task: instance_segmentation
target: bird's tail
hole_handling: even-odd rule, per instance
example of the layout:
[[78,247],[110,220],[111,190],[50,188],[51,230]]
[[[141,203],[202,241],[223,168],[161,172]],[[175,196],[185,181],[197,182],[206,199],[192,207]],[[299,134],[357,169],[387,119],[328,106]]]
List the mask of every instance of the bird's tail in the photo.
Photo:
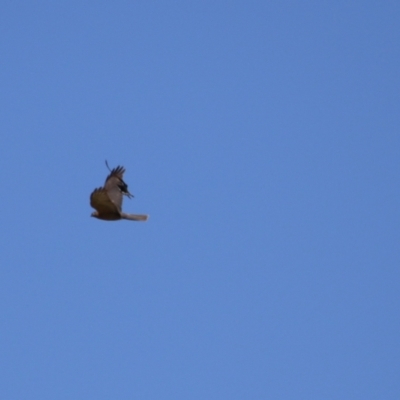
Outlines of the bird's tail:
[[148,215],[141,215],[131,214],[121,213],[121,218],[123,219],[135,221],[147,221],[149,217]]

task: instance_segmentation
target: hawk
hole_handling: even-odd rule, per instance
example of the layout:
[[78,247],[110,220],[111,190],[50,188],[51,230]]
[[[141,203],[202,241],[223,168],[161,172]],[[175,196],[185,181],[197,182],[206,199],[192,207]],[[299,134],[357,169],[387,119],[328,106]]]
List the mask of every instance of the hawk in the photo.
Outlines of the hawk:
[[106,160],[106,164],[110,171],[110,173],[107,177],[104,186],[96,189],[90,194],[90,205],[96,210],[91,215],[91,216],[102,220],[113,221],[124,219],[135,221],[147,221],[148,215],[125,214],[122,210],[123,197],[125,194],[128,198],[132,198],[133,196],[128,189],[128,185],[124,182],[123,177],[125,170],[125,168],[121,166],[117,166],[116,168],[110,169]]

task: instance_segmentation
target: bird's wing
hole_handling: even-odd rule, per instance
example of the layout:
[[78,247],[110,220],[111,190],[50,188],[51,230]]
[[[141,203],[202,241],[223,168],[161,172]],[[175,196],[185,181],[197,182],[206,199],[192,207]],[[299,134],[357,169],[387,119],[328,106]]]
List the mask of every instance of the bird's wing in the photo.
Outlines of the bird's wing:
[[106,179],[105,184],[105,188],[107,184],[109,184],[114,183],[118,185],[121,182],[119,181],[123,181],[123,175],[125,172],[125,168],[121,166],[117,166],[117,167],[112,169]]
[[111,214],[120,213],[120,209],[111,201],[108,192],[103,188],[96,188],[91,194],[90,199],[90,203],[93,208],[97,210],[99,214]]
[[[128,187],[126,183],[123,179],[123,175],[125,172],[125,168],[121,166],[118,166],[112,170],[110,170],[110,174],[106,177],[105,187],[107,184],[112,185],[117,185],[121,191],[123,195],[125,195],[130,198],[135,197],[129,192]],[[109,167],[107,161],[106,160],[106,164],[109,169]]]
[[106,191],[110,200],[116,205],[119,211],[122,209],[123,193],[125,192],[129,193],[127,190],[127,184],[122,180],[125,169],[120,166],[115,167],[117,168],[112,169],[110,173],[107,177],[105,183],[104,188]]

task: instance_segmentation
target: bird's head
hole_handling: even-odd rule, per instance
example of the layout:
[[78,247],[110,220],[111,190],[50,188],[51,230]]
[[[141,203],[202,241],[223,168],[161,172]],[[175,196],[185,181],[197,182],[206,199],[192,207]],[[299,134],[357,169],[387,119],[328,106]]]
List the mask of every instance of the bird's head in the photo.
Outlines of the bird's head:
[[98,213],[99,212],[95,211],[91,213],[91,217],[99,218],[98,217]]

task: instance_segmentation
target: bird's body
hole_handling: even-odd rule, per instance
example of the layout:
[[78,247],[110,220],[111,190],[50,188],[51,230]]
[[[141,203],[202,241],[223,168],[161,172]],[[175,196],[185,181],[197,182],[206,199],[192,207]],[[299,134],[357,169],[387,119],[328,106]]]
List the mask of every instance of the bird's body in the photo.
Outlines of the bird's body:
[[127,214],[122,212],[123,194],[130,198],[134,196],[128,191],[128,185],[122,180],[125,170],[123,167],[119,166],[109,171],[111,173],[107,176],[104,187],[98,188],[93,191],[90,196],[90,204],[96,211],[91,214],[91,216],[102,220],[110,221],[114,221],[123,219],[137,221],[147,221],[148,215]]

